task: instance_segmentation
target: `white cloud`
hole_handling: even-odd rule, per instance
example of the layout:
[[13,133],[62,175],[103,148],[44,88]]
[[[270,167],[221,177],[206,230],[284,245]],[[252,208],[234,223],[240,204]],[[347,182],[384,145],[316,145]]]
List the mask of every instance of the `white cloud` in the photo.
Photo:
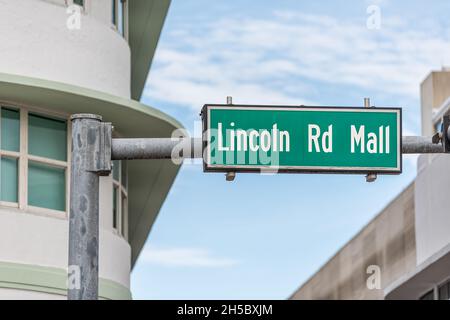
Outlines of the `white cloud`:
[[183,25],[183,30],[176,30],[171,33],[171,42],[160,48],[145,91],[146,96],[198,110],[205,103],[223,103],[227,95],[232,95],[237,103],[288,104],[317,104],[304,97],[319,96],[317,87],[322,85],[345,86],[359,90],[418,98],[420,82],[430,70],[450,61],[450,47],[448,39],[431,35],[438,33],[429,30],[419,31],[400,18],[383,18],[381,30],[367,30],[364,14],[350,22],[327,16],[285,12],[275,12],[271,20],[251,18],[238,19],[226,18],[212,22],[200,29],[195,25]]
[[169,267],[204,267],[211,268],[232,267],[238,264],[238,261],[232,259],[214,256],[208,250],[199,248],[161,248],[150,246],[144,250],[139,259],[143,262]]

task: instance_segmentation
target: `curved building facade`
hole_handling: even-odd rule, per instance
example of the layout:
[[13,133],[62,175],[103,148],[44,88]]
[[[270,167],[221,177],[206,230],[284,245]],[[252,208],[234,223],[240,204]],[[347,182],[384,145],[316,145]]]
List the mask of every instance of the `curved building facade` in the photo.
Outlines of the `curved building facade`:
[[[169,5],[169,0],[5,0],[0,2],[0,85],[0,299],[65,299],[68,256],[68,228],[70,173],[70,115],[76,113],[96,113],[114,125],[114,135],[121,137],[170,137],[173,130],[182,127],[177,121],[156,109],[137,102],[140,98]],[[111,175],[100,179],[100,235],[99,266],[100,280],[99,297],[105,299],[130,299],[130,273],[160,208],[171,186],[179,168],[170,161],[150,160],[146,161],[123,162],[115,161]]]

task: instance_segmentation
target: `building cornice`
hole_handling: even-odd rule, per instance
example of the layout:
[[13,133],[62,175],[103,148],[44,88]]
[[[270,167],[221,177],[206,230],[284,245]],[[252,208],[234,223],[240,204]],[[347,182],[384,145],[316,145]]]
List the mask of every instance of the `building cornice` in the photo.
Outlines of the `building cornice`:
[[[63,269],[42,266],[22,264],[7,262],[0,262],[0,288],[34,291],[43,293],[66,296],[67,292],[67,272]],[[118,283],[104,278],[100,278],[99,283],[99,298],[110,300],[130,300],[132,297],[129,289]]]
[[[17,104],[35,107],[54,112],[69,114],[82,113],[92,113],[101,115],[104,121],[113,123],[115,129],[123,138],[158,138],[171,137],[173,131],[183,126],[173,118],[158,110],[133,100],[81,87],[40,79],[8,74],[0,73],[0,101],[12,105]],[[129,240],[132,250],[132,266],[133,266],[147,238],[149,232],[178,172],[180,167],[169,160],[142,160],[129,162],[129,187],[128,191],[129,215]]]

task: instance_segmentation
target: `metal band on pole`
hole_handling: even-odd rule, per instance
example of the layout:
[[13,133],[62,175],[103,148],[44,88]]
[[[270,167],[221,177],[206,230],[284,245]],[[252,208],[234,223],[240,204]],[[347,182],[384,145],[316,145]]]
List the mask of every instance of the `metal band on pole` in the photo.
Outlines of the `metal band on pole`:
[[444,149],[441,142],[437,143],[433,143],[431,137],[411,136],[404,136],[402,139],[402,154],[414,154],[437,153],[444,153]]

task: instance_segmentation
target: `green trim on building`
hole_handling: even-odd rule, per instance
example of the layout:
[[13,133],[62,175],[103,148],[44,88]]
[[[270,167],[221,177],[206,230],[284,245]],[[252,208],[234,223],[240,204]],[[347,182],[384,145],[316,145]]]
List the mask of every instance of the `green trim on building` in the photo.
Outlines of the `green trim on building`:
[[[67,271],[57,268],[21,264],[6,262],[0,262],[0,288],[6,288],[40,292],[65,296],[67,289]],[[100,278],[99,287],[99,298],[111,300],[131,300],[131,293],[129,289],[119,283],[106,279]]]
[[45,105],[47,108],[70,113],[81,112],[102,113],[109,112],[103,116],[105,121],[109,121],[120,122],[124,126],[123,130],[130,131],[142,131],[143,128],[137,128],[132,124],[127,125],[122,117],[126,114],[132,115],[133,120],[135,116],[142,117],[141,112],[145,116],[149,116],[164,122],[170,127],[181,128],[182,126],[178,121],[163,112],[134,100],[74,85],[42,79],[12,74],[0,73],[0,83],[2,86],[0,89],[0,99],[5,100],[13,99],[14,102],[24,103],[33,106],[41,106]]
[[[29,106],[44,108],[50,111],[63,112],[68,114],[83,113],[94,113],[103,116],[103,121],[112,122],[116,131],[126,138],[150,138],[171,137],[173,131],[183,127],[179,122],[162,112],[133,100],[89,89],[57,82],[15,75],[0,73],[0,101],[13,105],[21,104]],[[128,198],[129,208],[129,222],[128,239],[132,249],[132,266],[133,266],[146,240],[151,228],[179,170],[180,166],[176,165],[170,160],[141,160],[129,162],[128,170],[129,176]]]

